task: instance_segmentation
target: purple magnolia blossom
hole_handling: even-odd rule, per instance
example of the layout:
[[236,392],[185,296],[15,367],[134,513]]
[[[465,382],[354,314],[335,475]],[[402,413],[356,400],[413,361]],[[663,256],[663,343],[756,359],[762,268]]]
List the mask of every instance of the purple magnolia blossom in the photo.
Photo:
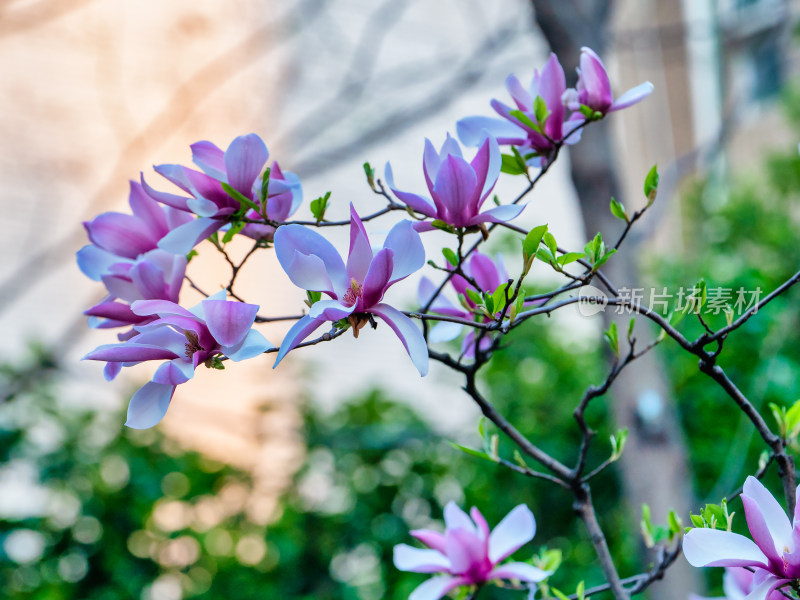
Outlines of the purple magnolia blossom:
[[[480,289],[476,289],[461,275],[452,275],[450,282],[455,291],[462,296],[467,307],[456,305],[441,294],[436,297],[430,308],[433,312],[470,320],[474,318],[476,305],[466,294],[467,289],[491,294],[502,284],[508,282],[508,276],[501,256],[494,260],[476,251],[464,262],[462,269],[466,275],[477,283]],[[462,331],[464,326],[458,323],[440,322],[430,329],[428,340],[433,343],[450,341],[456,338]],[[418,292],[418,300],[421,306],[425,306],[433,296],[437,287],[429,278],[423,277],[420,282]],[[467,358],[474,358],[476,330],[471,328],[462,343],[461,354]],[[481,341],[480,349],[484,351],[490,349],[492,342],[491,336],[485,335]],[[489,322],[489,317],[483,316],[482,322]]]
[[[562,98],[567,90],[564,71],[555,54],[551,54],[541,73],[535,70],[530,86],[526,89],[513,74],[506,79],[506,87],[515,104],[513,108],[495,99],[491,100],[491,106],[502,118],[475,116],[462,119],[457,124],[458,136],[465,145],[476,146],[487,132],[496,138],[499,144],[517,146],[524,155],[530,153],[537,154],[527,161],[534,166],[542,166],[557,143],[573,144],[579,142],[581,131],[576,129],[583,121],[583,116],[576,112],[568,120]],[[545,103],[548,115],[543,123],[538,123],[534,109],[534,102],[538,95]],[[510,112],[520,110],[537,128],[532,127]]]
[[431,549],[420,549],[402,543],[394,547],[394,564],[399,570],[423,573],[444,573],[426,581],[413,591],[408,600],[437,600],[455,588],[467,585],[482,585],[492,580],[511,579],[532,583],[544,580],[551,574],[521,561],[498,564],[534,537],[536,525],[533,515],[526,505],[516,506],[491,532],[486,521],[477,508],[472,508],[469,516],[451,501],[444,509],[446,531],[442,533],[430,530],[416,530],[409,533]]
[[140,184],[132,181],[130,185],[129,204],[133,214],[110,212],[101,214],[90,221],[83,223],[91,243],[77,252],[77,260],[79,267],[84,274],[96,281],[101,281],[104,275],[119,271],[119,264],[133,265],[139,257],[157,248],[160,241],[173,230],[191,221],[191,215],[179,210],[161,205],[148,195]]
[[683,551],[689,563],[697,567],[745,567],[754,569],[754,586],[747,600],[763,600],[777,588],[800,577],[800,503],[795,512],[793,524],[791,523],[779,503],[755,477],[749,476],[745,482],[741,496],[748,525],[753,541],[744,536],[732,532],[706,528],[694,528],[686,534],[683,544]]
[[127,342],[100,346],[86,355],[84,359],[105,361],[117,368],[105,370],[107,379],[113,378],[122,366],[130,366],[151,360],[166,360],[158,368],[150,381],[135,393],[129,404],[126,426],[138,429],[151,427],[157,424],[166,413],[176,387],[192,378],[195,370],[201,363],[211,367],[214,358],[222,355],[234,361],[244,360],[258,355],[273,347],[258,331],[251,329],[259,306],[224,299],[224,290],[188,310],[168,300],[141,300],[133,302],[131,309],[134,314],[154,319],[145,324],[134,326],[138,334]]
[[[224,152],[211,142],[203,141],[191,145],[193,161],[202,171],[178,165],[168,164],[156,166],[155,170],[186,193],[189,197],[157,191],[141,180],[149,196],[167,205],[198,216],[182,226],[175,229],[159,242],[159,247],[175,254],[186,254],[198,243],[224,226],[232,215],[241,209],[241,203],[223,188],[224,183],[249,200],[260,206],[261,174],[270,155],[262,139],[255,133],[235,138]],[[303,198],[299,179],[293,173],[283,172],[275,162],[270,173],[267,203],[267,217],[276,221],[283,221],[297,209]],[[271,238],[275,228],[253,224],[241,232],[256,239]],[[255,210],[251,209],[245,214],[250,218],[262,218]]]
[[391,229],[382,248],[376,252],[372,250],[365,228],[351,204],[350,248],[346,264],[331,243],[315,231],[299,225],[281,226],[275,234],[275,251],[281,266],[295,285],[306,290],[325,293],[331,299],[318,301],[312,305],[308,314],[297,321],[287,333],[280,347],[275,364],[276,367],[285,355],[326,322],[348,319],[356,336],[359,330],[373,316],[385,321],[400,339],[418,371],[423,376],[427,373],[429,359],[426,343],[420,331],[406,315],[381,300],[388,288],[422,267],[425,260],[425,253],[420,237],[409,221],[401,221]]
[[[735,567],[733,568],[726,568],[723,577],[723,590],[724,596],[719,598],[706,598],[693,594],[690,595],[689,600],[746,600],[749,594],[758,587],[756,583],[760,577],[754,572],[742,567]],[[787,598],[778,590],[774,590],[767,595],[767,600],[781,600]]]
[[576,89],[569,89],[565,95],[565,103],[572,110],[578,110],[582,104],[604,115],[636,104],[652,93],[654,88],[652,83],[647,81],[627,91],[614,101],[610,81],[606,70],[599,56],[591,48],[583,47],[581,51],[580,66],[577,70],[579,77]]
[[[501,158],[497,141],[490,136],[485,136],[473,160],[469,163],[464,159],[458,142],[448,134],[438,153],[430,140],[426,139],[423,160],[423,171],[432,200],[419,195],[398,190],[395,185],[391,166],[388,162],[385,169],[385,179],[394,194],[415,211],[433,219],[437,219],[457,228],[473,227],[488,222],[506,222],[518,216],[525,206],[513,205],[498,206],[481,212],[481,208],[494,187],[500,174]],[[419,222],[414,227],[419,231],[430,230],[434,227],[427,222]]]

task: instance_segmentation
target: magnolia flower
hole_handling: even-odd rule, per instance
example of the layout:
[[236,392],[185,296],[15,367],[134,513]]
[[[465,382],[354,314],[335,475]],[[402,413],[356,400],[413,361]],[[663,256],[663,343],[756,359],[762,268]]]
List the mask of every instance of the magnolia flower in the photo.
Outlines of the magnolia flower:
[[374,316],[386,322],[400,339],[418,371],[424,376],[427,372],[429,359],[426,343],[421,333],[408,317],[393,307],[381,301],[388,288],[422,267],[425,260],[425,252],[419,235],[408,221],[401,221],[391,229],[382,248],[375,253],[372,248],[361,220],[351,204],[350,248],[346,264],[331,243],[315,231],[299,225],[288,225],[278,228],[274,238],[276,255],[282,267],[294,284],[305,290],[325,293],[331,299],[318,301],[312,305],[308,314],[297,321],[287,333],[280,347],[275,364],[276,367],[286,354],[327,321],[349,320],[355,335]]
[[[517,217],[524,207],[513,205],[498,206],[482,212],[481,208],[494,187],[500,173],[501,157],[497,142],[490,136],[485,136],[472,162],[464,160],[459,143],[448,134],[438,153],[430,140],[426,139],[423,160],[423,171],[432,200],[419,195],[398,190],[395,185],[391,167],[388,162],[385,169],[385,179],[393,193],[415,211],[433,219],[437,219],[457,228],[471,227],[488,222],[505,222]],[[419,231],[432,230],[433,226],[426,222],[419,222],[414,227]]]
[[764,599],[778,587],[800,577],[800,503],[795,513],[792,524],[778,502],[755,477],[749,476],[745,482],[741,496],[749,529],[754,541],[733,532],[707,528],[694,528],[686,534],[683,543],[683,551],[689,563],[697,567],[747,567],[755,570],[753,589],[747,600]]
[[[83,224],[92,243],[78,250],[77,257],[78,266],[85,275],[96,281],[101,281],[103,276],[111,273],[113,265],[127,264],[132,267],[137,258],[157,248],[160,240],[172,230],[190,221],[192,216],[170,207],[163,207],[146,193],[142,186],[136,182],[130,182],[129,203],[133,214],[106,212]],[[119,272],[118,265],[113,271]]]
[[[551,54],[541,73],[535,70],[530,86],[526,89],[515,76],[511,75],[506,79],[506,87],[516,106],[513,108],[495,99],[490,102],[492,107],[503,119],[477,116],[464,118],[457,123],[458,136],[465,145],[473,146],[478,144],[486,132],[495,137],[500,145],[518,146],[523,154],[532,153],[537,155],[527,161],[534,166],[543,166],[549,152],[559,143],[574,144],[580,140],[580,130],[574,131],[584,120],[578,113],[568,120],[562,98],[567,89],[564,71],[555,54]],[[543,99],[548,116],[540,123],[535,115],[534,104],[537,96]],[[524,113],[524,120],[510,113],[517,110]]]
[[636,104],[652,93],[654,88],[653,84],[647,81],[627,91],[615,101],[612,93],[610,81],[606,70],[600,58],[594,51],[585,46],[581,49],[580,66],[577,70],[579,77],[576,89],[568,89],[564,97],[566,105],[572,110],[578,110],[582,104],[604,115]]
[[137,391],[130,401],[126,425],[138,429],[151,427],[157,424],[165,415],[177,385],[184,383],[193,377],[195,369],[200,365],[213,366],[215,358],[222,355],[236,362],[254,357],[273,347],[258,331],[251,329],[259,306],[232,301],[226,301],[224,290],[188,310],[167,300],[141,300],[133,303],[131,309],[134,314],[156,318],[146,324],[133,326],[139,333],[128,342],[101,346],[86,355],[83,359],[107,361],[112,367],[106,369],[106,379],[112,379],[123,366],[130,366],[150,360],[167,360],[158,367],[151,381]]
[[445,507],[444,514],[446,529],[444,534],[429,530],[416,530],[409,533],[431,549],[420,549],[402,543],[394,547],[394,564],[399,570],[423,573],[444,573],[426,581],[414,590],[408,600],[437,600],[455,588],[465,585],[482,585],[494,579],[511,579],[532,583],[544,580],[550,573],[523,562],[499,563],[533,538],[535,533],[535,520],[530,510],[524,505],[517,506],[491,531],[482,514],[474,507],[470,511],[471,518],[452,501]]
[[[742,567],[736,567],[734,568],[726,568],[723,577],[723,590],[724,596],[719,598],[706,598],[693,594],[690,595],[689,600],[745,600],[752,591],[757,588],[757,582],[759,578],[757,574]],[[767,600],[781,600],[786,598],[779,589],[771,592],[767,596]]]
[[[463,272],[478,284],[481,289],[477,290],[460,275],[453,275],[450,280],[452,286],[462,298],[467,307],[455,305],[442,294],[438,295],[430,307],[432,311],[441,314],[470,320],[474,318],[476,305],[466,293],[467,288],[477,292],[493,293],[500,285],[508,281],[508,276],[501,256],[494,260],[476,251],[462,265]],[[464,325],[443,321],[432,327],[428,336],[429,341],[433,343],[453,340],[462,332]],[[438,288],[428,277],[423,277],[420,282],[418,292],[418,300],[421,306],[426,306]],[[473,358],[475,351],[475,329],[471,328],[462,343],[461,353],[465,358]],[[492,343],[491,337],[487,335],[481,339],[480,350],[488,350]],[[483,317],[482,322],[488,322],[490,317]]]
[[[158,201],[183,211],[193,213],[199,217],[175,229],[159,242],[159,247],[175,254],[186,254],[198,243],[224,226],[232,215],[241,209],[242,203],[234,196],[238,194],[257,205],[261,204],[261,175],[269,156],[266,146],[257,134],[249,134],[235,138],[224,152],[211,142],[203,141],[191,145],[193,161],[202,171],[171,164],[155,166],[157,172],[187,193],[190,197],[161,192],[152,188],[142,179],[142,183],[148,194]],[[303,199],[299,179],[292,173],[282,172],[276,163],[270,173],[267,203],[267,214],[270,219],[284,220],[297,209]],[[272,236],[273,228],[256,226],[248,229],[246,234],[257,239]],[[259,214],[252,209],[246,213],[250,218],[260,218]],[[223,185],[232,187],[232,194]]]

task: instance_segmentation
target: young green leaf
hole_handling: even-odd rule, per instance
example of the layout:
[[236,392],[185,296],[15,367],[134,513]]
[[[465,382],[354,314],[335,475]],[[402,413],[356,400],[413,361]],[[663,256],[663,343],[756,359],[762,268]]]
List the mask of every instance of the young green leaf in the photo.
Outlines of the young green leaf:
[[225,244],[229,243],[233,238],[238,233],[243,229],[246,224],[242,221],[238,221],[231,224],[230,228],[225,233],[222,239],[222,243]]
[[526,261],[530,257],[535,256],[538,249],[545,234],[547,233],[548,225],[547,224],[535,227],[529,231],[523,242],[523,256]]
[[458,264],[458,259],[456,253],[452,249],[444,247],[442,250],[443,255],[449,264],[454,267]]
[[374,190],[375,188],[375,169],[371,166],[369,162],[364,162],[363,167],[367,180],[369,186]]
[[436,219],[431,222],[431,225],[436,228],[449,233],[454,233],[456,232],[455,228],[448,224],[442,220]]
[[253,209],[258,211],[260,207],[226,182],[220,182],[223,189],[229,196],[240,203],[240,207],[239,211],[243,214],[249,209]]
[[611,349],[615,356],[619,356],[619,347],[618,330],[616,322],[612,322],[609,327],[604,333],[604,336],[608,343]]
[[527,169],[521,166],[520,165],[518,159],[513,155],[501,154],[501,172],[511,175],[519,175],[527,173]]
[[329,200],[331,193],[329,190],[325,195],[313,200],[310,204],[310,209],[315,220],[319,223],[324,220],[325,213],[330,204]]
[[546,103],[542,97],[537,95],[534,101],[533,105],[534,111],[534,115],[540,127],[544,127],[548,118],[550,114],[550,111],[548,111]]
[[612,215],[626,222],[629,222],[629,218],[626,213],[624,205],[619,202],[612,197],[610,203],[610,210]]
[[657,165],[653,165],[653,166],[648,173],[644,181],[644,194],[648,201],[648,206],[650,206],[654,201],[656,197],[659,183],[659,174],[657,169]]
[[519,120],[522,124],[535,131],[542,132],[539,124],[533,122],[523,111],[519,110],[513,110],[509,112],[509,114]]
[[483,299],[479,293],[474,290],[470,288],[466,288],[465,291],[466,294],[472,302],[476,305],[483,305]]

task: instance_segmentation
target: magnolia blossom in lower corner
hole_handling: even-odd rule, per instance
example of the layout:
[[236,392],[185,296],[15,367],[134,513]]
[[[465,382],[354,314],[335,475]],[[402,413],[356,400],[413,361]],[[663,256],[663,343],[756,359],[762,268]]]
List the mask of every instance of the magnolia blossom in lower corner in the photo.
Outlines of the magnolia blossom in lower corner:
[[113,379],[123,366],[130,366],[151,360],[167,360],[156,371],[151,380],[135,393],[129,404],[126,425],[136,429],[148,428],[157,424],[165,415],[177,385],[184,383],[193,377],[195,369],[202,364],[214,367],[214,359],[222,355],[233,361],[239,361],[254,357],[274,347],[257,331],[252,328],[259,306],[232,301],[226,301],[224,290],[188,310],[173,302],[162,300],[142,300],[133,302],[131,309],[134,314],[151,318],[146,324],[133,326],[138,334],[127,342],[100,346],[85,356],[84,359],[106,361],[106,379]]
[[515,580],[530,583],[536,583],[548,577],[551,573],[522,562],[498,564],[534,537],[536,527],[534,516],[526,505],[518,505],[491,531],[485,519],[477,508],[472,508],[469,516],[451,501],[445,508],[444,517],[446,528],[444,533],[428,530],[410,531],[411,535],[430,548],[422,550],[402,543],[394,547],[394,564],[399,570],[423,573],[442,573],[424,582],[411,593],[410,600],[437,600],[458,586],[481,586],[493,580]]
[[[724,596],[716,598],[707,598],[693,594],[690,595],[689,600],[746,600],[749,594],[758,588],[756,573],[743,567],[725,568],[723,579],[723,590]],[[779,600],[786,598],[780,590],[774,590],[767,595],[767,600]]]
[[748,526],[753,540],[733,532],[708,528],[695,528],[687,533],[683,542],[683,552],[689,563],[696,567],[745,567],[753,572],[752,588],[747,596],[747,600],[765,600],[780,588],[800,578],[800,506],[796,508],[792,524],[778,502],[757,478],[750,476],[745,482],[741,496]]

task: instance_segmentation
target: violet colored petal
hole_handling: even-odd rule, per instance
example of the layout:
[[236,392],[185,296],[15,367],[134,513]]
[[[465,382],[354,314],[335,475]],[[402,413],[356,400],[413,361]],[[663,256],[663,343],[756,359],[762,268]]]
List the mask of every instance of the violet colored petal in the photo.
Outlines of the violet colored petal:
[[249,359],[262,354],[268,350],[276,348],[258,331],[252,328],[247,334],[242,342],[235,346],[222,348],[223,354],[233,361],[236,362]]
[[452,530],[448,529],[446,533],[446,555],[450,561],[452,572],[478,578],[479,574],[486,564],[486,541],[480,538],[476,532],[458,528]]
[[129,305],[112,301],[104,301],[84,311],[84,315],[116,320],[127,323],[136,323],[145,317],[139,317],[132,312]]
[[428,335],[428,341],[431,343],[436,343],[452,341],[462,333],[464,326],[457,323],[443,321],[438,323],[430,328]]
[[607,112],[612,103],[613,99],[611,87],[607,72],[600,58],[594,51],[586,47],[581,48],[580,65],[580,77],[587,95],[585,104],[594,109],[603,113]]
[[236,346],[242,342],[252,326],[259,307],[255,305],[234,301],[208,300],[202,302],[206,325],[216,341],[223,346]]
[[300,319],[289,329],[280,346],[273,368],[276,368],[288,352],[293,349],[310,335],[314,331],[327,322],[326,321],[314,319],[306,315]]
[[481,538],[488,539],[490,533],[490,529],[486,520],[483,516],[481,512],[475,507],[470,508],[470,515],[477,527]]
[[349,285],[344,263],[334,247],[327,239],[315,232],[300,225],[287,225],[279,228],[274,235],[275,253],[282,267],[294,284],[303,289],[333,293],[337,295],[343,294]]
[[430,140],[426,137],[423,154],[423,170],[428,188],[431,190],[442,161],[442,159]]
[[164,271],[157,265],[153,262],[145,260],[139,260],[130,271],[130,276],[133,283],[140,292],[143,298],[136,299],[169,299],[168,296],[167,284]]
[[779,564],[785,548],[790,548],[792,544],[792,527],[787,516],[778,502],[756,477],[749,476],[745,482],[741,496],[749,529],[754,541],[767,557]]
[[367,233],[361,220],[354,207],[351,202],[350,207],[350,242],[346,268],[348,279],[354,280],[359,284],[363,283],[373,258],[373,253]]
[[431,530],[413,530],[408,533],[412,536],[427,546],[442,553],[446,552],[446,538],[442,533]]
[[144,299],[143,295],[128,276],[102,275],[102,281],[111,296],[115,297],[127,302],[132,302]]
[[76,257],[79,268],[86,276],[95,281],[100,281],[103,274],[106,274],[111,266],[119,262],[130,262],[130,259],[123,258],[92,244],[84,246],[76,253]]
[[219,209],[216,203],[208,199],[201,197],[197,198],[190,198],[187,202],[187,206],[192,212],[201,217],[213,217],[218,213]]
[[219,180],[227,182],[227,176],[225,168],[224,153],[218,146],[209,141],[200,141],[190,146],[192,153],[192,160],[204,173]]
[[391,166],[387,161],[385,169],[385,179],[387,184],[395,196],[410,207],[417,212],[433,218],[436,217],[436,208],[430,201],[419,195],[399,190],[395,185]]
[[508,76],[505,83],[508,91],[517,106],[521,110],[529,110],[533,105],[534,100],[529,91],[525,89],[519,81],[517,77],[512,74]]
[[498,206],[491,209],[484,211],[473,217],[469,221],[469,225],[476,225],[480,223],[489,222],[504,223],[514,219],[523,211],[526,205],[504,205]]
[[[773,592],[780,586],[791,583],[790,579],[779,578],[773,575],[770,575],[755,586],[745,598],[745,600],[766,600],[772,592]],[[781,594],[780,597],[784,597]]]
[[[436,298],[430,307],[432,311],[447,315],[461,317],[469,317],[464,309],[457,307],[444,296],[440,293]],[[425,306],[433,296],[438,288],[428,277],[421,277],[418,289],[418,302],[420,307]]]
[[166,234],[169,230],[164,210],[153,198],[149,196],[139,182],[130,181],[129,204],[134,215],[143,222],[156,238],[159,238]]
[[460,586],[469,584],[470,582],[464,578],[460,577],[446,576],[438,576],[429,579],[418,586],[409,596],[409,600],[438,600],[454,589]]
[[[179,164],[162,164],[153,166],[154,171],[187,193],[192,194],[193,190],[188,178],[189,169]],[[142,183],[149,194],[151,189],[147,186],[142,177]],[[153,197],[161,202],[161,200],[155,196]]]
[[651,94],[654,89],[653,83],[647,81],[627,91],[615,100],[609,109],[609,112],[620,110],[631,106],[639,102]]
[[382,298],[389,283],[393,270],[393,261],[394,251],[389,248],[382,248],[375,256],[370,265],[363,284],[362,291],[362,299],[363,309],[378,303]]
[[458,529],[463,529],[477,534],[477,529],[475,524],[465,512],[454,502],[450,500],[444,509],[444,519],[447,530]]
[[425,249],[419,234],[414,228],[412,223],[404,219],[393,226],[386,238],[383,248],[393,250],[393,268],[388,286],[417,271],[425,265]]
[[103,372],[105,381],[113,381],[122,369],[122,363],[114,362],[107,362]]
[[345,306],[340,302],[336,300],[320,300],[312,305],[308,314],[311,318],[324,321],[336,321],[340,319],[346,318],[351,315],[356,308],[356,304],[349,306]]
[[137,335],[132,343],[149,345],[162,347],[173,352],[176,356],[181,357],[185,355],[185,352],[187,340],[184,334],[178,332],[169,327],[161,326]]
[[194,374],[194,365],[184,357],[181,357],[165,363],[161,364],[153,375],[152,380],[155,383],[170,385],[175,386],[186,382],[192,378]]
[[566,89],[566,80],[564,71],[555,54],[551,54],[541,73],[540,86],[540,94],[545,102],[550,114],[544,127],[544,131],[552,140],[562,140],[562,130],[565,114],[565,108],[562,102],[562,96]]
[[421,377],[427,374],[429,366],[429,358],[427,345],[421,332],[409,318],[400,311],[384,303],[380,303],[370,308],[369,312],[382,319],[395,333],[399,337]]
[[253,184],[267,161],[269,156],[266,146],[261,138],[255,134],[249,134],[244,136],[240,136],[233,140],[224,154],[224,161],[229,184],[247,197],[250,196]]
[[438,172],[433,191],[434,201],[443,205],[447,212],[446,216],[438,215],[449,223],[457,227],[465,227],[472,216],[469,212],[469,204],[477,185],[476,175],[471,166],[465,160],[451,155],[444,160]]
[[424,573],[445,572],[449,572],[450,568],[450,561],[443,554],[436,550],[415,548],[406,544],[397,544],[393,550],[393,561],[395,566],[398,570],[412,572]]
[[542,570],[529,564],[520,562],[511,562],[499,566],[492,570],[487,577],[488,580],[497,579],[515,579],[520,581],[533,583],[541,581],[547,578],[552,572]]
[[151,360],[155,360],[172,359],[178,357],[175,353],[168,349],[159,346],[131,343],[125,343],[121,344],[112,344],[102,345],[85,355],[81,360],[94,360],[114,362],[139,362]]
[[476,146],[480,145],[486,132],[495,137],[499,144],[504,145],[512,144],[517,145],[522,144],[527,140],[527,135],[524,129],[512,121],[490,117],[473,116],[460,119],[457,124],[457,134],[462,143],[467,146]]
[[501,283],[505,283],[507,279],[501,280],[497,267],[492,259],[484,254],[476,252],[470,257],[469,264],[469,274],[475,281],[482,292],[493,293]]
[[439,153],[439,155],[442,162],[448,156],[452,156],[463,159],[463,155],[460,146],[455,138],[453,138],[448,132]]
[[534,537],[536,526],[533,514],[526,505],[520,504],[510,511],[504,518],[492,531],[489,537],[489,558],[493,563],[497,563],[511,554]]
[[217,231],[225,224],[224,220],[219,220],[206,217],[200,217],[178,227],[162,238],[158,243],[158,247],[163,250],[178,255],[186,255],[199,243]]
[[711,567],[720,566],[729,567],[746,566],[767,568],[768,559],[755,543],[744,536],[731,532],[705,528],[694,528],[686,534],[683,541],[683,552],[688,562],[694,567]]
[[91,242],[119,256],[130,258],[134,258],[156,247],[158,240],[154,232],[150,231],[141,220],[132,215],[111,212],[107,212],[100,215],[90,222],[85,222],[84,224]]
[[130,307],[135,314],[147,316],[152,315],[166,316],[167,315],[176,315],[185,317],[191,319],[196,319],[196,316],[190,311],[171,301],[154,299],[155,300],[143,300],[135,302]]
[[148,382],[133,395],[128,408],[126,426],[135,429],[144,429],[152,427],[158,423],[166,413],[175,390],[175,386],[163,384]]
[[[140,174],[140,179],[142,187],[149,196],[155,200],[170,207],[183,211],[188,211],[187,203],[188,198],[174,194],[159,191],[151,187],[144,178],[143,174]],[[185,191],[189,191],[187,188]]]

